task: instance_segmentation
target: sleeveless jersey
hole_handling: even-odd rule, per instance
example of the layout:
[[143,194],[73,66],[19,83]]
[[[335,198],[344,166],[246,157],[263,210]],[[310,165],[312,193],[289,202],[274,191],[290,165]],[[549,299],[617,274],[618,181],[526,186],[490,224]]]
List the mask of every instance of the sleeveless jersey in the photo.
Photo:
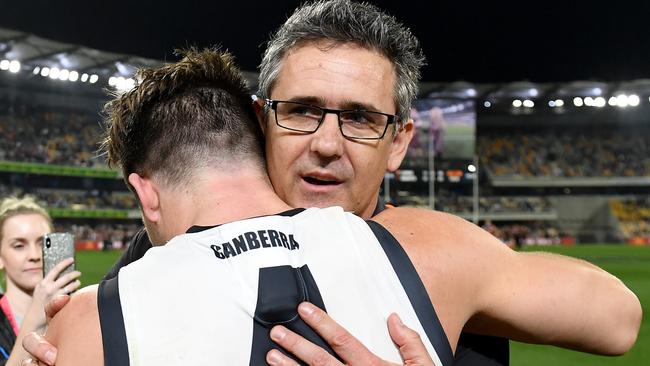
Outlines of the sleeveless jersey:
[[121,269],[117,277],[99,284],[98,301],[106,365],[248,365],[265,365],[265,354],[272,348],[280,348],[270,340],[269,331],[275,324],[282,324],[333,353],[327,344],[299,318],[296,308],[301,301],[309,301],[322,308],[377,356],[401,364],[401,357],[388,332],[386,320],[391,312],[397,312],[405,324],[418,332],[436,365],[451,365],[453,358],[450,347],[423,285],[406,254],[393,237],[379,224],[361,219],[335,207],[326,209],[296,209],[277,215],[247,219],[214,227],[194,227],[162,246],[153,248],[141,259]]

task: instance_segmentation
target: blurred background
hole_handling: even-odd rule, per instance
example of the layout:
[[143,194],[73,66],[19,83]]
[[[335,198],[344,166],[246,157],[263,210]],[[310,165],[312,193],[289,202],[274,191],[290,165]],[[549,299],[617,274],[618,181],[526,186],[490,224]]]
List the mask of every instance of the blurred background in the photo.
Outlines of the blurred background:
[[[586,259],[621,277],[640,297],[647,315],[650,301],[650,28],[646,19],[650,11],[649,2],[532,2],[513,4],[498,2],[406,1],[373,1],[409,26],[420,40],[427,56],[419,95],[410,112],[418,130],[400,170],[385,177],[381,196],[399,205],[427,207],[452,213],[477,223],[515,249],[553,251]],[[233,52],[255,91],[258,66],[266,38],[299,5],[296,1],[212,3],[156,1],[127,2],[33,1],[0,4],[0,196],[32,194],[48,207],[58,231],[74,232],[84,284],[98,282],[140,225],[136,201],[126,188],[118,172],[107,168],[104,158],[96,153],[102,129],[100,111],[108,92],[119,92],[133,88],[135,70],[175,60],[174,48],[219,44]],[[646,319],[634,350],[620,358],[602,358],[553,348],[512,343],[512,365],[650,365],[650,327]]]

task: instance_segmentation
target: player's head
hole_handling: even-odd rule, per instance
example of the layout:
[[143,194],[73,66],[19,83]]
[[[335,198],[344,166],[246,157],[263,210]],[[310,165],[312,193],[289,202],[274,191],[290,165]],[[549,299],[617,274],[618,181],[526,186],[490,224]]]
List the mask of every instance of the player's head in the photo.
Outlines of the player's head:
[[[373,5],[345,0],[311,2],[298,8],[270,40],[260,67],[259,86],[260,101],[266,100],[264,106],[258,107],[258,114],[265,132],[268,172],[274,187],[280,197],[292,206],[327,206],[338,205],[363,217],[369,217],[374,209],[385,172],[396,170],[400,165],[413,134],[413,124],[409,117],[411,103],[416,95],[421,66],[424,61],[418,41],[405,26]],[[375,120],[362,113],[343,120],[333,113],[321,114],[323,109],[372,111],[388,117],[379,117],[380,123],[376,123],[378,134],[359,139],[354,126],[375,124]],[[277,116],[287,111],[297,117],[296,109],[281,108],[287,104],[281,101],[299,102],[309,107],[300,113],[311,117],[311,124],[305,128],[293,119],[278,121]]]
[[53,230],[51,219],[46,210],[42,207],[31,197],[18,198],[14,197],[9,197],[2,200],[0,204],[0,268],[6,272],[7,287],[15,286],[26,292],[30,293],[42,278],[42,242],[44,235]]
[[178,62],[155,68],[140,70],[137,75],[138,83],[132,90],[118,96],[106,104],[105,109],[107,132],[103,145],[110,166],[120,166],[126,180],[132,172],[142,176],[152,176],[169,185],[181,185],[191,180],[205,168],[226,166],[235,169],[245,163],[256,164],[263,168],[261,136],[250,103],[250,95],[245,82],[229,53],[211,49],[199,51],[193,49],[183,53],[184,57]]
[[141,204],[146,196],[139,189],[143,182],[152,182],[168,191],[189,192],[195,183],[210,172],[218,172],[225,175],[245,169],[265,171],[262,153],[262,138],[251,103],[250,94],[242,75],[235,65],[230,54],[213,49],[198,51],[193,49],[185,52],[181,61],[155,68],[141,70],[136,77],[138,83],[133,89],[108,102],[104,110],[106,116],[107,132],[103,145],[110,166],[120,166],[130,188],[135,191]]

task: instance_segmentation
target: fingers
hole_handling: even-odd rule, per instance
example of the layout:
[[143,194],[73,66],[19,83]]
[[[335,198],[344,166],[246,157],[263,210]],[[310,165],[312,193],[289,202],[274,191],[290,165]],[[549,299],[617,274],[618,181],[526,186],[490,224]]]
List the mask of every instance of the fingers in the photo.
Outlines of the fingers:
[[300,366],[297,362],[283,354],[279,351],[274,349],[267,353],[266,360],[269,365],[274,366]]
[[79,271],[75,271],[68,273],[64,274],[54,281],[53,286],[57,289],[66,289],[65,293],[69,293],[73,291],[80,286],[80,281],[76,280],[82,275]]
[[[271,331],[271,339],[288,351],[306,363],[311,366],[343,366],[338,360],[323,349],[306,340],[299,335],[289,330],[283,326],[274,326]],[[267,354],[267,360],[272,366],[281,365],[298,365],[282,354],[278,355],[280,352],[276,350],[275,352],[271,351]],[[279,363],[271,363],[273,362],[281,362]]]
[[302,319],[324,339],[340,357],[348,364],[364,365],[377,363],[379,359],[373,354],[360,342],[345,329],[337,323],[326,313],[321,309],[310,303],[304,302],[298,306],[298,311]]
[[70,300],[70,296],[66,294],[56,296],[46,303],[44,308],[48,323]]
[[37,359],[48,365],[54,365],[56,359],[57,349],[43,338],[44,337],[34,332],[30,332],[23,339],[22,344],[26,351],[30,353],[37,360],[31,359],[23,360],[22,364],[25,365],[39,365],[38,364]]
[[67,258],[58,263],[48,272],[44,278],[48,280],[53,281],[59,276],[59,274],[69,266],[74,263],[74,259],[72,258]]
[[405,364],[410,365],[432,366],[434,364],[418,333],[404,325],[400,318],[396,313],[392,313],[388,319],[388,328],[392,339],[398,347]]

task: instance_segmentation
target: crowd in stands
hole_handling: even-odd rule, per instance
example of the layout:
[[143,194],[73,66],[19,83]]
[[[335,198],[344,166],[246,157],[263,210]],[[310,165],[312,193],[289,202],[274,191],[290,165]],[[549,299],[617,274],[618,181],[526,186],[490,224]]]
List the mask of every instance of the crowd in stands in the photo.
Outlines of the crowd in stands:
[[8,103],[0,101],[0,160],[87,167],[105,167],[104,159],[97,156],[101,132],[99,122],[99,116],[94,116],[86,112],[69,109],[42,108],[24,104]]
[[124,191],[113,192],[101,191],[96,189],[88,190],[41,189],[37,188],[28,189],[21,187],[11,187],[0,184],[0,196],[5,196],[12,195],[17,196],[30,195],[36,197],[40,204],[44,207],[50,208],[73,209],[83,210],[96,209],[114,209],[133,210],[137,209],[137,203],[135,197],[132,193]]
[[558,229],[551,223],[543,221],[535,222],[524,224],[522,223],[497,225],[488,220],[481,226],[511,248],[521,249],[523,246],[542,245],[574,244],[575,239],[566,235],[561,235]]
[[503,178],[560,177],[564,178],[583,177],[631,177],[650,176],[650,131],[626,130],[603,129],[579,130],[574,129],[554,130],[533,133],[514,129],[507,132],[481,134],[478,139],[478,154],[481,159],[481,163],[493,176]]
[[[514,197],[504,196],[499,197],[480,197],[478,201],[479,205],[479,213],[484,214],[515,213],[548,213],[554,211],[551,202],[545,197],[522,197],[518,196]],[[436,208],[440,210],[457,214],[473,212],[473,198],[470,196],[446,195],[441,195],[436,198]]]
[[[89,191],[63,190],[42,190],[36,189],[28,191],[18,187],[11,187],[0,183],[0,197],[15,196],[21,197],[28,195],[35,197],[41,206],[51,209],[55,208],[81,210],[106,209],[116,209],[137,210],[137,204],[133,195],[127,192],[101,192],[94,190]],[[82,220],[78,222],[70,223],[66,220],[54,217],[55,231],[72,232],[75,236],[75,240],[93,242],[93,248],[111,248],[118,249],[125,246],[141,225],[135,219],[125,220],[121,223],[97,223],[92,219]]]
[[610,199],[610,208],[614,216],[618,219],[621,232],[624,238],[628,243],[641,245],[646,244],[650,244],[650,197],[646,196],[639,196],[635,197]]
[[[479,212],[482,214],[488,214],[511,213],[515,214],[548,213],[552,213],[556,211],[549,199],[543,196],[495,196],[491,197],[479,197]],[[473,196],[461,195],[445,190],[440,190],[435,197],[435,209],[455,214],[468,214],[473,212]],[[428,197],[409,195],[404,194],[399,197],[397,204],[406,206],[423,207],[428,207]]]
[[133,236],[142,225],[130,221],[127,223],[96,224],[68,223],[61,223],[54,219],[55,231],[62,232],[69,232],[75,235],[75,241],[80,242],[88,242],[88,249],[122,249],[126,247]]

